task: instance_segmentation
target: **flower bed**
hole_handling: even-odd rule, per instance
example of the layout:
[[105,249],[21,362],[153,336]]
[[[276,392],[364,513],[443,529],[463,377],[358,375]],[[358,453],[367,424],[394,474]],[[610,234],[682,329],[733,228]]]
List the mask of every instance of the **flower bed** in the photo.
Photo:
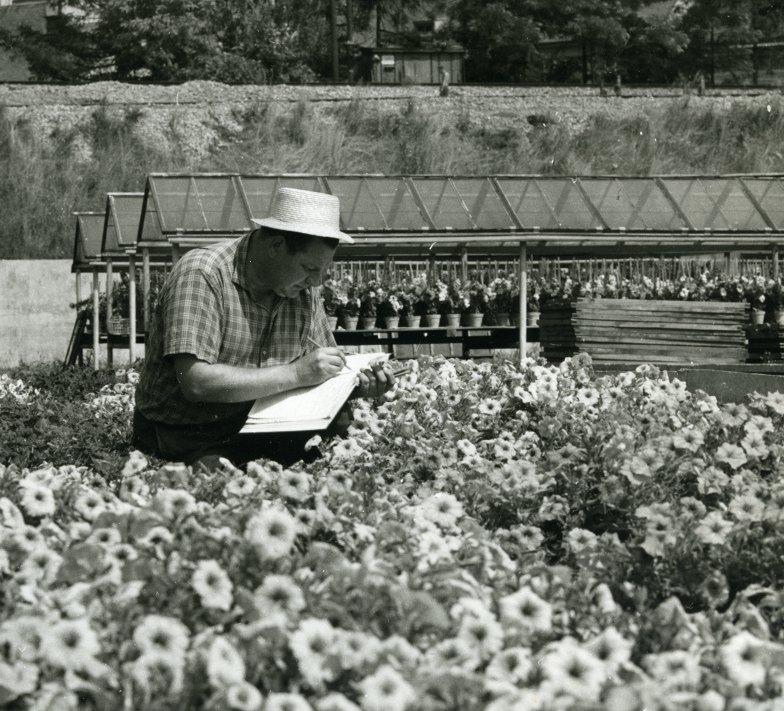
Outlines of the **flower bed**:
[[[324,456],[312,464],[285,470],[261,459],[239,472],[227,463],[213,473],[131,457],[102,474],[75,461],[23,469],[6,459],[0,474],[0,706],[47,708],[361,709],[365,711],[415,709],[780,709],[784,675],[784,566],[784,395],[753,396],[744,404],[718,407],[714,398],[692,393],[651,366],[597,379],[583,356],[553,367],[422,359],[378,407],[358,401],[349,438],[319,444]],[[127,415],[130,401],[109,382],[103,396],[78,399],[85,411]],[[0,399],[32,403],[41,393],[9,378]]]

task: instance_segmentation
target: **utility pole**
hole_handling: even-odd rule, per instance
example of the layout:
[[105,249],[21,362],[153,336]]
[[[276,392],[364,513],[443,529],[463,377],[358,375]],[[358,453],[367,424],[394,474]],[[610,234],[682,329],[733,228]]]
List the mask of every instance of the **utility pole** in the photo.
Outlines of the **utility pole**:
[[337,0],[330,0],[330,18],[331,34],[332,56],[332,67],[333,81],[338,82],[339,80],[339,55],[338,42],[337,19]]

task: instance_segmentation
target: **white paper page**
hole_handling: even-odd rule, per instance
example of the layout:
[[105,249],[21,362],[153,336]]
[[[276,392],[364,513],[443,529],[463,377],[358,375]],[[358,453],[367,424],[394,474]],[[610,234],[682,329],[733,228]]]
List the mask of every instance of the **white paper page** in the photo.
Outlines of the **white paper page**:
[[338,375],[316,386],[289,391],[273,397],[257,400],[254,404],[248,416],[248,424],[271,422],[287,422],[308,421],[331,418],[345,401],[355,385],[356,372],[376,361],[389,359],[389,354],[381,353],[368,353],[366,354],[351,354],[346,357],[347,367]]

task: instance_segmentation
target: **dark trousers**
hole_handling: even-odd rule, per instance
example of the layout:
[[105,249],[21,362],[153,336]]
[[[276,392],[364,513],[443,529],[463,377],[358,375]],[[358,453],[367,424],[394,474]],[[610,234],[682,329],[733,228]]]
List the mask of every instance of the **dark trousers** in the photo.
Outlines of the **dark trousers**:
[[216,423],[188,425],[171,425],[153,421],[144,416],[138,409],[134,409],[132,445],[141,451],[171,461],[180,461],[194,466],[203,465],[209,469],[215,468],[220,457],[224,457],[239,467],[254,459],[265,458],[274,460],[286,467],[300,460],[312,461],[319,456],[317,449],[305,451],[304,446],[314,434],[320,434],[323,438],[337,434],[344,434],[350,420],[345,407],[326,430],[317,431],[253,434],[238,434],[246,420],[246,416]]

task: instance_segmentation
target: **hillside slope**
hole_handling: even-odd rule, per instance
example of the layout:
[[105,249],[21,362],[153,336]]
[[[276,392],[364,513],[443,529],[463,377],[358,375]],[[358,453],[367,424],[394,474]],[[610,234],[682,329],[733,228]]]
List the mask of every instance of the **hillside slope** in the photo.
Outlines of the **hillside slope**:
[[102,208],[106,191],[141,189],[146,172],[163,171],[446,173],[698,173],[784,171],[784,106],[781,95],[750,92],[685,97],[672,89],[625,91],[623,97],[600,97],[593,88],[452,87],[449,97],[440,97],[435,86],[226,86],[207,81],[175,86],[142,86],[103,82],[84,86],[0,86],[0,160],[9,168],[0,177],[0,258],[69,256],[73,229],[71,211]]

